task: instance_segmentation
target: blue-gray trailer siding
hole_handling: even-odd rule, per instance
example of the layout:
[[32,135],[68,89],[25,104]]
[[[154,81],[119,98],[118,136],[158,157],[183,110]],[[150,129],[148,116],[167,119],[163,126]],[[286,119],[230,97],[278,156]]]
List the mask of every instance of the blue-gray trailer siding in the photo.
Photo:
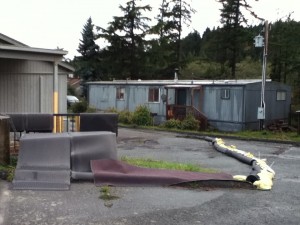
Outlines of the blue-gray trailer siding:
[[[201,81],[193,81],[193,84],[198,83],[202,88],[193,92],[187,91],[186,98],[186,105],[192,105],[206,115],[210,126],[223,131],[236,131],[252,129],[259,129],[259,121],[257,118],[257,113],[261,100],[261,82],[237,82],[233,83],[223,82],[206,82],[201,85]],[[125,83],[123,82],[91,82],[88,86],[88,99],[90,106],[94,107],[100,110],[105,110],[112,108],[119,110],[127,110],[133,112],[138,105],[144,105],[148,106],[151,112],[157,113],[156,122],[163,122],[166,118],[166,103],[160,98],[158,102],[152,103],[148,103],[148,90],[152,87],[157,87],[160,91],[160,96],[168,94],[168,104],[175,104],[175,89],[169,86],[167,91],[165,86],[170,84],[165,82],[141,82]],[[268,81],[265,88],[266,116],[266,125],[274,120],[284,119],[288,119],[291,101],[291,88],[287,85],[276,82]],[[116,100],[116,91],[119,86],[125,89],[125,95],[123,100]],[[277,91],[286,92],[286,100],[277,100]],[[229,90],[227,98],[222,97],[223,90]],[[190,86],[186,85],[186,90],[190,90]]]

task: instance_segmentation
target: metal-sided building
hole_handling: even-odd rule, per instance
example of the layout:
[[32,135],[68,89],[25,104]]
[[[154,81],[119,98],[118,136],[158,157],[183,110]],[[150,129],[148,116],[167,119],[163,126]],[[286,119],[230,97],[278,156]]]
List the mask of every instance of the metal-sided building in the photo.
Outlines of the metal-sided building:
[[3,113],[9,112],[16,113],[24,113],[28,112],[33,113],[67,113],[67,107],[66,97],[67,93],[67,76],[75,70],[72,67],[62,62],[63,56],[67,54],[67,52],[59,49],[52,50],[48,49],[34,48],[28,46],[7,36],[0,33],[0,112]]
[[[88,82],[88,99],[89,105],[100,110],[106,110],[112,108],[122,111],[123,110],[134,111],[138,105],[146,105],[155,116],[155,122],[160,123],[168,119],[174,118],[183,119],[188,113],[192,113],[204,123],[206,120],[210,126],[222,131],[236,131],[252,129],[259,129],[258,110],[261,100],[261,80],[164,80],[152,81],[148,80],[142,81],[125,80],[119,81],[110,81]],[[288,119],[290,109],[291,97],[291,88],[287,85],[280,83],[267,80],[265,88],[265,125],[275,120],[284,120]]]

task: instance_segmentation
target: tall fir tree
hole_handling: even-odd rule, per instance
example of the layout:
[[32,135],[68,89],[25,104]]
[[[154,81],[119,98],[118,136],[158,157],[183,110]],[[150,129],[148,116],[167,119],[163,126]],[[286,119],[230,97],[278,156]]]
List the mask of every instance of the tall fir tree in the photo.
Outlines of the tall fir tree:
[[181,58],[182,54],[181,41],[182,43],[182,31],[183,23],[189,25],[191,18],[191,16],[195,11],[187,1],[183,0],[162,0],[159,10],[160,12],[157,18],[157,23],[152,29],[153,32],[159,36],[158,40],[158,44],[161,50],[160,51],[164,57],[164,61],[167,63],[164,63],[165,67],[162,71],[164,73],[169,73],[173,72],[175,68],[179,68],[184,65]]
[[143,74],[145,62],[145,49],[147,44],[145,37],[150,26],[146,23],[151,20],[147,17],[143,16],[143,12],[151,11],[152,8],[149,5],[141,6],[136,5],[139,0],[129,0],[125,6],[120,5],[119,7],[123,15],[121,16],[115,16],[113,21],[109,23],[108,28],[98,27],[99,34],[98,37],[106,39],[109,45],[105,50],[106,59],[108,64],[111,65],[111,71],[114,78],[129,78],[134,79],[139,78],[143,78]]
[[296,21],[292,19],[290,14],[285,21],[281,19],[272,24],[272,29],[270,30],[268,58],[271,65],[270,68],[270,77],[272,80],[288,84],[292,86],[293,94],[293,103],[299,105],[300,103],[300,22],[296,22]]
[[87,81],[91,81],[100,80],[101,78],[101,72],[99,60],[99,46],[95,43],[96,37],[94,31],[94,25],[92,22],[91,16],[87,21],[83,28],[82,34],[82,38],[80,41],[77,51],[82,55],[74,58],[74,64],[76,69],[75,73],[80,76],[83,80],[84,82]]
[[252,7],[248,4],[246,0],[216,0],[221,3],[223,8],[220,9],[221,13],[221,18],[220,22],[223,24],[224,34],[220,37],[222,37],[221,41],[223,45],[223,54],[227,60],[228,64],[231,69],[231,73],[230,77],[233,79],[236,79],[236,64],[240,58],[242,44],[245,40],[246,35],[243,28],[243,25],[247,25],[247,19],[243,13],[242,14],[242,9],[246,10],[253,16],[259,19],[257,15],[252,11]]
[[198,31],[194,30],[194,31],[190,33],[185,37],[182,40],[182,57],[185,59],[187,59],[191,57],[194,58],[199,56],[200,55],[201,45],[201,37]]

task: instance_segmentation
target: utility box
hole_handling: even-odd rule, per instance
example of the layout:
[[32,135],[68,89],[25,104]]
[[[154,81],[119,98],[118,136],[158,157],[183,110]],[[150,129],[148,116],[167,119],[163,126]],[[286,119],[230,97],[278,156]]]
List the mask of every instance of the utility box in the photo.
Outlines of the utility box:
[[257,115],[257,119],[261,119],[259,120],[265,119],[265,109],[262,107],[258,107]]
[[9,123],[10,117],[4,116],[0,116],[0,164],[4,165],[8,165],[10,162],[10,128]]
[[254,38],[254,43],[255,47],[264,47],[264,40],[263,36],[259,35]]

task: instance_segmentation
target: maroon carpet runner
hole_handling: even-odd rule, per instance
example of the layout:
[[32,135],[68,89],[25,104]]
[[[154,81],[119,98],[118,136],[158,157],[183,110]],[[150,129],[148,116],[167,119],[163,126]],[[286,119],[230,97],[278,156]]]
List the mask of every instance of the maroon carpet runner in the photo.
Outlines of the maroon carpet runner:
[[94,175],[94,181],[96,186],[108,185],[119,186],[166,186],[189,182],[196,181],[212,180],[225,181],[233,181],[233,176],[225,173],[208,173],[192,172],[173,170],[160,169],[144,168],[130,165],[125,163],[121,161],[115,160],[101,159],[99,160],[91,160],[91,168]]

